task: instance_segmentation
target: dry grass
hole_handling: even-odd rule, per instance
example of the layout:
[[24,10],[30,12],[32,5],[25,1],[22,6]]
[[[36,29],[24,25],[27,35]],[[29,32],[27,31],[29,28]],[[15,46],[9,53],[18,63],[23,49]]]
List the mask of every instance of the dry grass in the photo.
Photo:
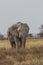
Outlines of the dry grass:
[[24,49],[20,49],[17,51],[16,49],[12,49],[9,42],[7,41],[9,40],[6,40],[0,41],[0,65],[43,65],[43,39],[27,39],[26,44],[26,48]]
[[26,46],[26,48],[38,47],[39,47],[43,46],[43,38],[38,38],[40,39],[27,39]]
[[[39,39],[27,39],[26,44],[26,48],[38,47],[43,46],[43,38]],[[0,40],[0,48],[7,48],[5,49],[11,48],[10,44],[8,40]]]

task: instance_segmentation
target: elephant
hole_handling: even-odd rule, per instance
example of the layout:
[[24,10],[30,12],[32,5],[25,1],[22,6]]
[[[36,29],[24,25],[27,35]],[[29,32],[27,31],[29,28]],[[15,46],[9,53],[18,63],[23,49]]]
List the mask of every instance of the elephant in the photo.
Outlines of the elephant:
[[17,49],[19,47],[25,48],[26,38],[28,34],[29,30],[29,26],[25,23],[17,22],[19,23],[17,23],[13,25],[9,28],[8,29],[8,33],[7,31],[8,35],[8,38],[12,47],[13,49],[13,47]]

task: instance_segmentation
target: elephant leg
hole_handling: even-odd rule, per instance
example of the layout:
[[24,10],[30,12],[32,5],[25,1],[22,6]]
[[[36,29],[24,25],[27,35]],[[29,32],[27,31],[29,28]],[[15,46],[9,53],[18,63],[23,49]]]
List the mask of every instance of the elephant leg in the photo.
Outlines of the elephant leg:
[[16,46],[15,41],[12,41],[11,44],[12,48],[16,48]]
[[14,37],[15,42],[16,46],[16,49],[18,49],[18,41],[17,37]]
[[12,48],[15,48],[16,46],[15,42],[12,36],[8,36],[10,37],[8,38],[10,42]]
[[22,47],[22,40],[23,39],[19,38],[20,42],[20,47]]
[[15,42],[10,40],[11,47],[14,48],[15,48]]
[[16,48],[16,43],[14,42],[13,46],[14,44],[14,48]]
[[25,48],[26,39],[22,38],[22,48]]

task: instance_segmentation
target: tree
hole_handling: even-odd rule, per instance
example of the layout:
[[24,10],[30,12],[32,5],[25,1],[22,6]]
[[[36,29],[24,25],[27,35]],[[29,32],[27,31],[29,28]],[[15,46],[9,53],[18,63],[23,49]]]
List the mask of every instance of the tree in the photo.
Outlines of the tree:
[[4,40],[4,35],[0,34],[0,40]]
[[41,25],[40,30],[40,34],[39,32],[40,37],[43,37],[43,25]]

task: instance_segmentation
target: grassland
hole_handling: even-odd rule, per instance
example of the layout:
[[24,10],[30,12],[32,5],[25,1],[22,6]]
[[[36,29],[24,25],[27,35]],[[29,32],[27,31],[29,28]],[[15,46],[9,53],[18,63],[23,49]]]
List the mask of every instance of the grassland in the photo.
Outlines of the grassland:
[[43,38],[39,39],[27,39],[26,42],[26,48],[24,49],[18,49],[18,52],[16,49],[12,49],[8,40],[0,40],[0,65],[43,65]]

